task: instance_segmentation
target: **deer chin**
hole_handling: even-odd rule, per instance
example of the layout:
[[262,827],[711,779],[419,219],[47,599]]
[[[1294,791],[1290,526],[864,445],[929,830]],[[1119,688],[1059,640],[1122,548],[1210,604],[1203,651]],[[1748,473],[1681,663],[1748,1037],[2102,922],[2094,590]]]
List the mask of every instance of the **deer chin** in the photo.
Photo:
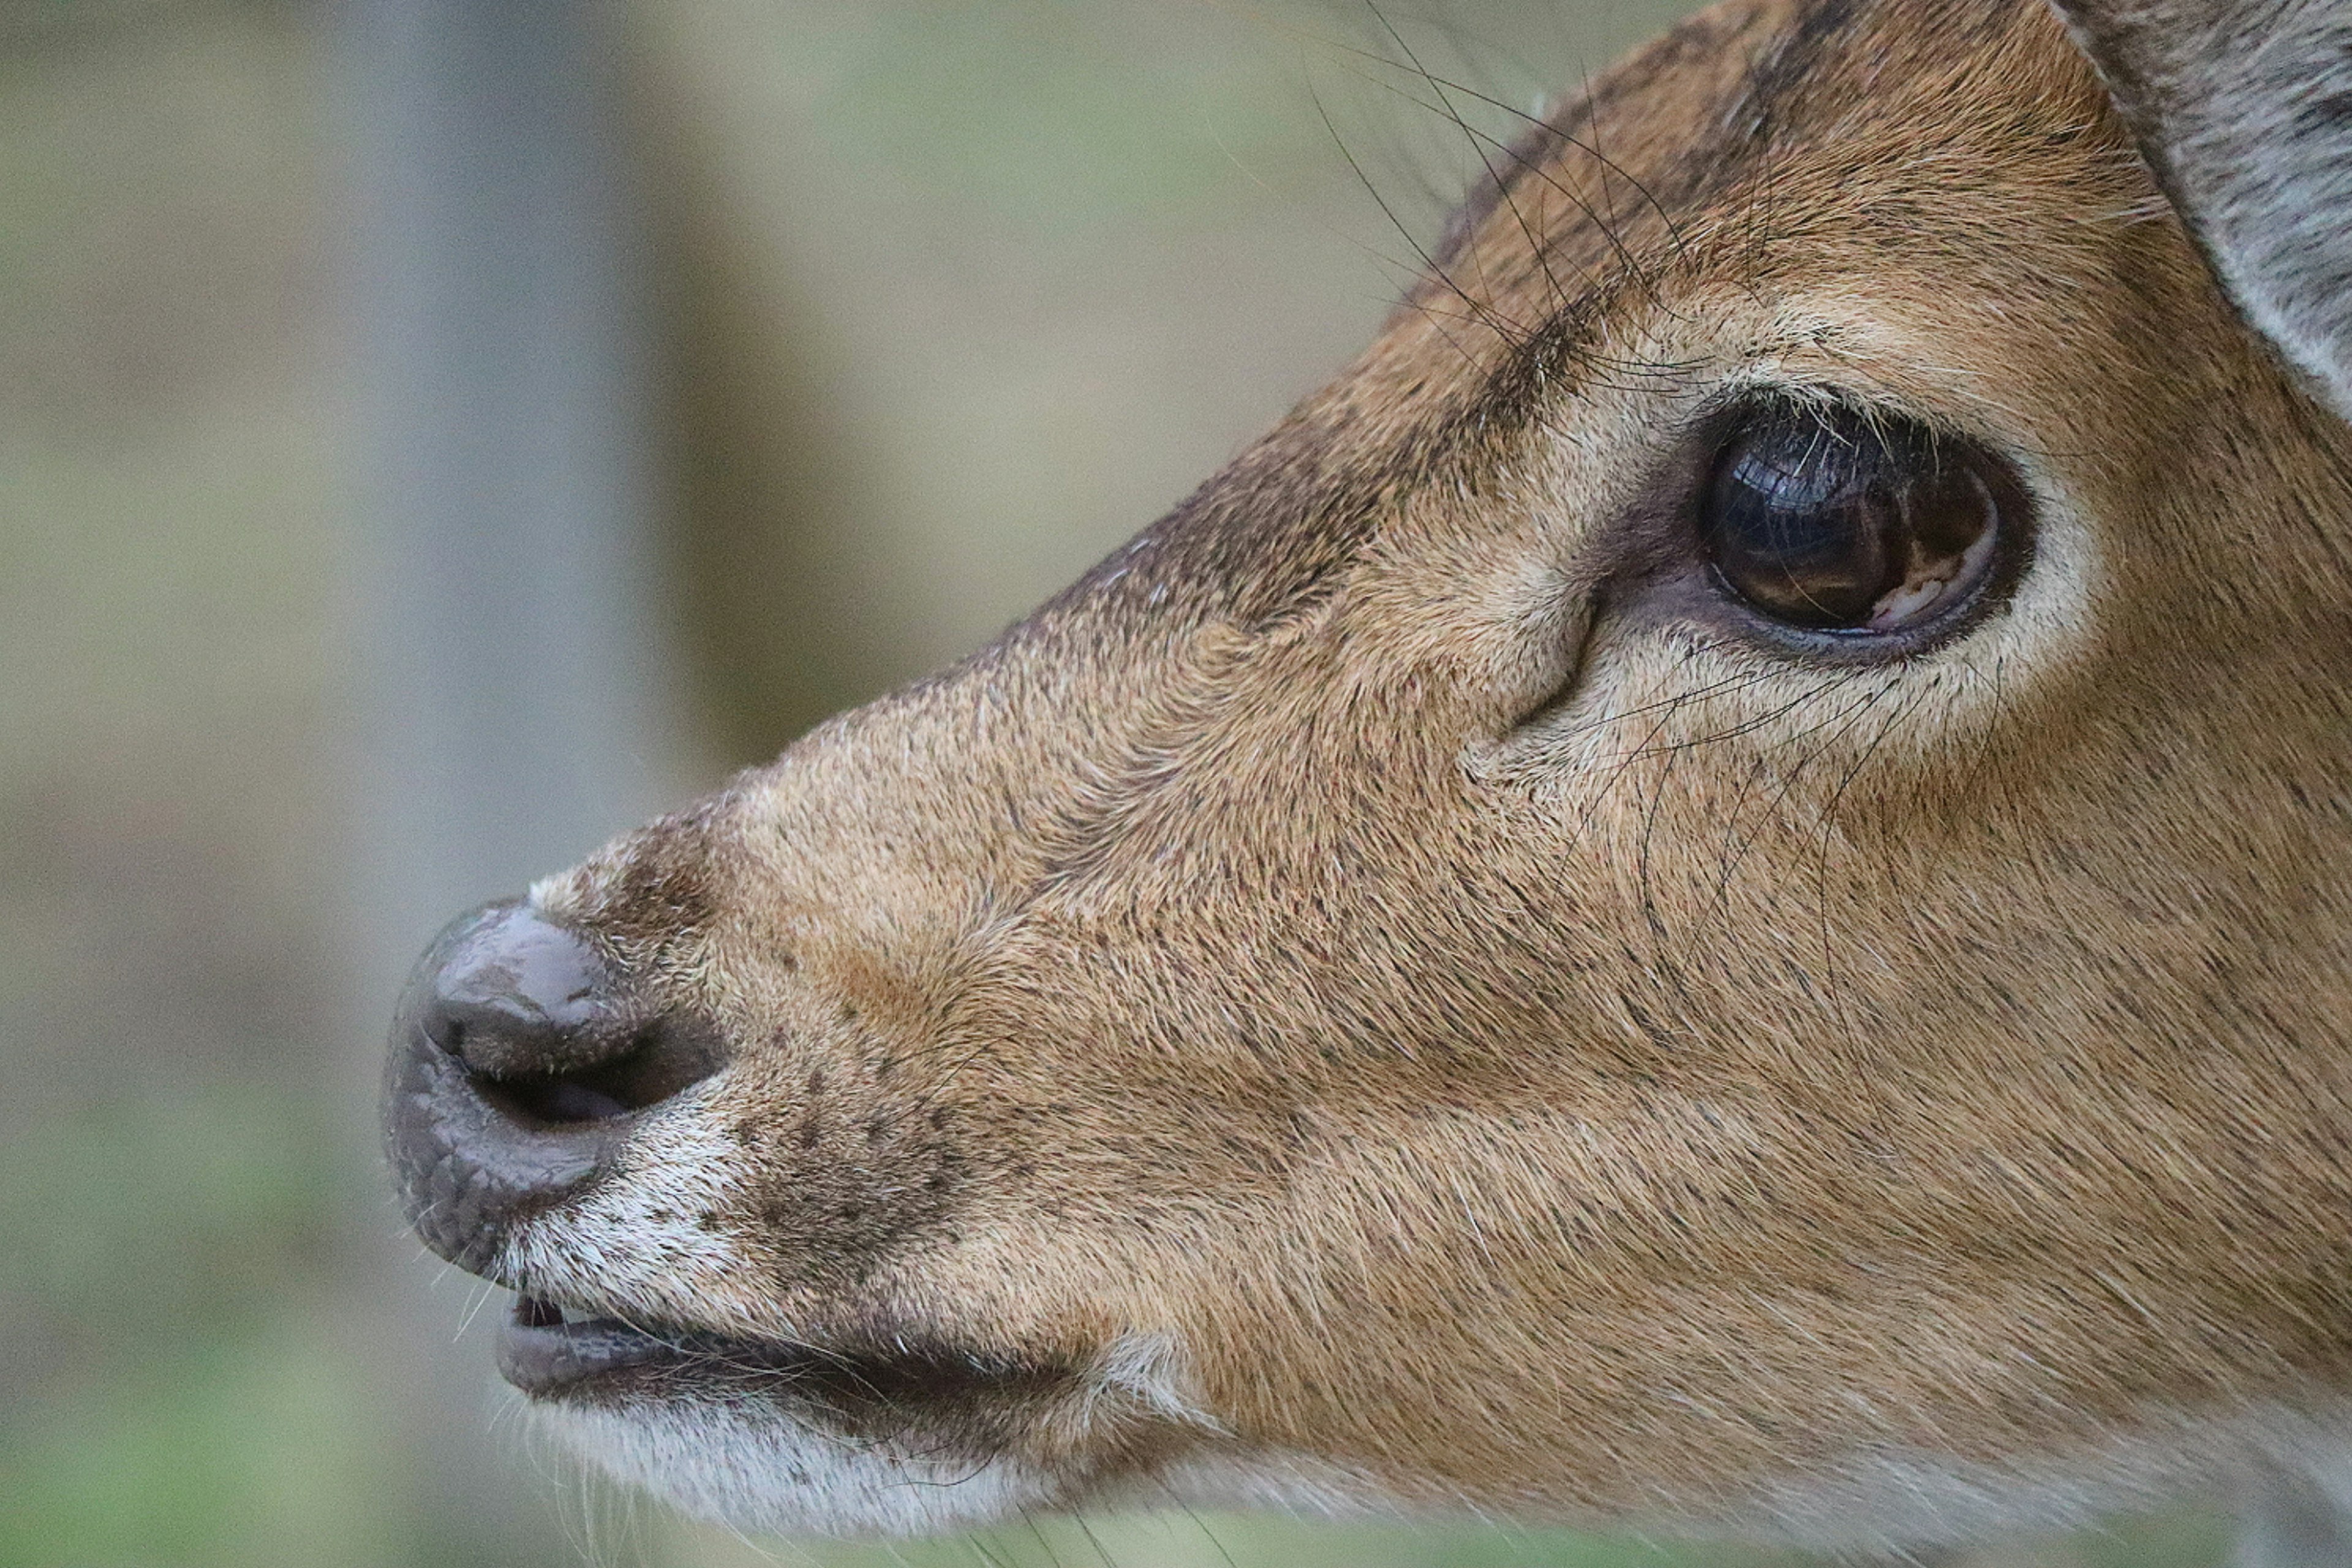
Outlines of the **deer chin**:
[[1038,1436],[1087,1402],[1084,1371],[1021,1357],[907,1340],[845,1347],[717,1333],[698,1328],[572,1311],[543,1299],[520,1296],[499,1338],[499,1368],[550,1426],[602,1468],[700,1514],[740,1529],[822,1533],[915,1533],[976,1523],[1048,1500],[1066,1489],[1052,1468],[1034,1459]]
[[1181,1401],[1162,1342],[1147,1335],[1121,1336],[1085,1363],[964,1346],[909,1331],[856,1335],[824,1342],[733,1333],[562,1306],[542,1297],[518,1296],[497,1344],[499,1370],[554,1434],[616,1479],[643,1488],[693,1513],[741,1530],[841,1535],[919,1534],[982,1524],[1040,1506],[1062,1507],[1130,1489],[1186,1445],[1182,1434],[1217,1431],[1217,1423]]
[[1067,1489],[1049,1469],[1010,1456],[974,1460],[925,1453],[920,1422],[909,1419],[908,1439],[885,1444],[859,1440],[818,1424],[807,1407],[791,1400],[740,1400],[708,1388],[535,1405],[542,1423],[604,1472],[702,1519],[741,1531],[826,1536],[912,1536],[977,1527],[1055,1502]]
[[1091,1506],[1270,1508],[1332,1519],[1475,1515],[1463,1499],[1402,1495],[1370,1474],[1315,1455],[1234,1441],[1213,1418],[1186,1404],[1167,1372],[1170,1348],[1155,1335],[1123,1335],[1085,1368],[927,1347],[846,1352],[569,1314],[524,1297],[499,1338],[500,1372],[527,1396],[539,1425],[601,1471],[700,1519],[741,1531],[856,1538],[922,1536],[994,1524],[1035,1510]]

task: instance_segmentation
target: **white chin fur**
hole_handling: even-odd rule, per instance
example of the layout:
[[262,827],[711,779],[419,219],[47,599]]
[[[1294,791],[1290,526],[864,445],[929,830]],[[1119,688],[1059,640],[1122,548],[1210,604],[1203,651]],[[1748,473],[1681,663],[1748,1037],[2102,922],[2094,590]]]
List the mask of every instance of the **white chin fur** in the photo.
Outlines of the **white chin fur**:
[[[2305,1492],[2352,1525],[2352,1421],[2276,1410],[2220,1422],[2185,1416],[2056,1463],[1976,1468],[1922,1454],[1887,1453],[1763,1488],[1731,1507],[1722,1498],[1688,1511],[1670,1506],[1645,1518],[1577,1521],[1679,1536],[1726,1536],[1832,1552],[1895,1552],[2080,1528],[2106,1515],[2182,1502]],[[970,1529],[1068,1501],[1066,1489],[1033,1467],[1011,1458],[975,1462],[908,1457],[803,1425],[756,1405],[635,1404],[621,1409],[537,1405],[546,1426],[607,1472],[692,1514],[747,1532],[794,1535],[922,1535]],[[1483,1513],[1432,1496],[1406,1501],[1365,1475],[1303,1454],[1238,1448],[1181,1459],[1146,1486],[1132,1481],[1095,1500],[1115,1504],[1265,1508],[1329,1517]],[[1524,1514],[1530,1523],[1552,1511],[1532,1498]]]
[[743,1407],[632,1405],[625,1409],[537,1406],[546,1426],[619,1481],[638,1487],[692,1515],[747,1532],[800,1535],[918,1535],[974,1528],[1046,1503],[1051,1491],[1044,1477],[1011,1460],[966,1463],[897,1457],[868,1444],[812,1429],[778,1414]]

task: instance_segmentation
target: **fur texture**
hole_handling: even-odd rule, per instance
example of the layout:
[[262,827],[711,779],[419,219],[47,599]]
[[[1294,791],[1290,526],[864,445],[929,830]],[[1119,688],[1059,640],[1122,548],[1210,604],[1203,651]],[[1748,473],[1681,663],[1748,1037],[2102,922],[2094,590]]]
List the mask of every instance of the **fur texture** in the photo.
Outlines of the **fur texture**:
[[2058,8],[2116,92],[2155,172],[2252,322],[2313,381],[2338,414],[2352,419],[2352,11],[2336,0],[2058,0]]
[[[705,803],[633,834],[534,894],[650,998],[718,1023],[732,1054],[722,1074],[644,1117],[624,1159],[584,1195],[529,1219],[491,1272],[541,1297],[670,1326],[998,1372],[874,1402],[679,1386],[572,1413],[620,1472],[752,1527],[911,1530],[1099,1499],[1273,1501],[1316,1509],[1459,1510],[1909,1550],[2231,1488],[2338,1434],[2352,1373],[2352,437],[2241,323],[2058,22],[2023,0],[1732,0],[1630,58],[1526,139],[1384,334],[1350,370],[1135,542],[966,664],[829,724]],[[1711,419],[1761,390],[1901,414],[2001,455],[2032,498],[2031,554],[1990,613],[1938,645],[1878,661],[1799,649],[1734,616],[1687,555]],[[2347,300],[2259,257],[2287,339]],[[2281,189],[2332,191],[2326,152]]]

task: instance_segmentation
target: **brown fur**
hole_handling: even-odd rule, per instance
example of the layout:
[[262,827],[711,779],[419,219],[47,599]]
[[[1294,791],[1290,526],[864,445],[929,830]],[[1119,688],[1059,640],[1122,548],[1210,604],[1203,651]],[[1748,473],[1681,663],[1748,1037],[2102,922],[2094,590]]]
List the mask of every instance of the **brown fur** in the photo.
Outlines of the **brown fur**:
[[[1081,1422],[1028,1384],[992,1410],[926,1415],[938,1442],[1037,1458],[1071,1500],[1213,1456],[1297,1455],[1385,1500],[1577,1518],[1752,1522],[1772,1488],[1897,1455],[2035,1475],[2192,1424],[2330,1407],[2352,1382],[2352,889],[2345,693],[2352,688],[2352,443],[2239,325],[2062,29],[2036,5],[1923,0],[1734,0],[1626,61],[1524,143],[1430,278],[1356,365],[1134,544],[966,664],[831,723],[699,807],[633,835],[538,895],[670,1003],[718,1019],[735,1057],[698,1115],[727,1130],[745,1176],[698,1221],[729,1257],[716,1285],[608,1248],[591,1289],[651,1317],[854,1347],[918,1342],[1078,1375],[1124,1335],[1175,1346],[1186,1398],[1209,1418]],[[2035,556],[2005,606],[1950,646],[1893,665],[1811,665],[1725,627],[1663,563],[1724,388],[1765,381],[1906,410],[2009,456],[2038,499]]]

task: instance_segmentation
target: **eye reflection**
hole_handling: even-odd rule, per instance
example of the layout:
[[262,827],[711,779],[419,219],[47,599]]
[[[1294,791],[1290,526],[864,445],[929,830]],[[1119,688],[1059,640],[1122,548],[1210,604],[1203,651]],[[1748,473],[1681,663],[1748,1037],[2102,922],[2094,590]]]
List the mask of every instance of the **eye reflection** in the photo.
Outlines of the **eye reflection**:
[[1700,538],[1717,577],[1735,595],[1773,619],[1809,629],[1885,635],[1922,624],[1969,599],[1990,576],[2002,531],[2002,507],[1985,457],[1965,442],[1939,437],[1912,421],[1866,418],[1846,408],[1780,407],[1759,415],[1734,435],[1720,455],[1701,506]]

